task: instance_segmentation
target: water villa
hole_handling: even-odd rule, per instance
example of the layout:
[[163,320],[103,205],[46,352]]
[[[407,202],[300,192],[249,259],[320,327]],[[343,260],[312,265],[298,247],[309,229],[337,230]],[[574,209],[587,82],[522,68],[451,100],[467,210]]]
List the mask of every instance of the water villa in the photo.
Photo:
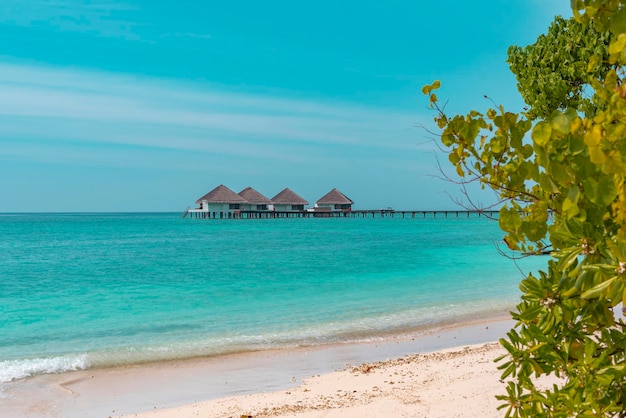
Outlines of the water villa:
[[237,193],[222,184],[201,197],[195,202],[199,207],[186,210],[183,216],[194,218],[226,219],[233,218],[268,218],[322,216],[329,216],[335,212],[343,213],[351,210],[353,202],[337,189],[335,188],[318,200],[313,208],[307,208],[309,202],[289,188],[286,188],[270,199],[250,186]]
[[284,212],[303,211],[306,205],[310,203],[304,199],[288,188],[286,188],[271,199],[273,203],[275,211]]
[[339,190],[334,188],[316,201],[312,208],[307,208],[309,202],[287,187],[270,199],[251,187],[247,187],[240,192],[236,193],[224,185],[220,185],[195,201],[198,207],[194,208],[189,208],[183,213],[183,217],[203,219],[286,218],[329,217],[373,217],[377,216],[386,217],[418,217],[456,216],[465,216],[469,217],[473,214],[497,217],[498,210],[426,210],[397,211],[390,208],[374,210],[354,210],[351,206],[355,203]]
[[198,199],[195,203],[199,204],[199,208],[192,210],[194,211],[212,213],[230,213],[241,210],[242,205],[248,204],[248,201],[243,197],[237,194],[227,187],[223,185],[219,185],[214,189]]
[[238,194],[238,195],[243,198],[248,202],[242,205],[241,209],[245,211],[267,211],[273,209],[273,202],[268,198],[257,191],[251,187],[247,187]]
[[336,211],[351,211],[354,202],[337,189],[335,188],[328,193],[319,199],[315,204],[315,209],[321,211],[325,211],[329,212]]

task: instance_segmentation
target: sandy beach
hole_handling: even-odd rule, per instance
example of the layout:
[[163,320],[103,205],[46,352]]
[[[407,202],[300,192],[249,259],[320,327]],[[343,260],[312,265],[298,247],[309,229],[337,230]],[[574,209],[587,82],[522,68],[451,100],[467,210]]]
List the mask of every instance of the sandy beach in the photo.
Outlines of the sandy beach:
[[450,326],[414,335],[395,336],[376,341],[319,347],[304,347],[103,369],[92,369],[55,375],[41,375],[18,382],[5,392],[0,407],[0,416],[57,417],[105,417],[114,416],[155,418],[162,417],[301,417],[306,418],[339,417],[501,417],[495,395],[504,393],[504,385],[493,359],[505,352],[496,341],[512,326],[512,320],[492,320]]
[[[459,346],[421,354],[414,354],[381,361],[368,362],[353,366],[347,365],[341,370],[305,378],[298,386],[277,391],[227,397],[204,402],[196,402],[174,408],[158,409],[122,416],[126,418],[163,418],[212,417],[216,418],[265,417],[329,418],[362,417],[499,417],[505,412],[497,410],[502,403],[494,396],[505,393],[505,383],[500,378],[501,374],[494,359],[506,352],[497,341]],[[458,338],[466,339],[473,335],[478,338],[499,333],[512,324],[509,320],[498,322],[467,325],[422,337],[422,343],[432,337],[444,344],[449,344]],[[559,381],[553,376],[542,378],[540,385],[550,386]]]
[[498,343],[489,343],[403,357],[398,359],[364,364],[341,371],[308,378],[296,388],[275,392],[227,398],[175,408],[130,415],[134,417],[154,418],[167,417],[213,417],[217,418],[238,417],[300,417],[304,418],[363,417],[491,417],[503,416],[496,409],[501,402],[495,399],[495,395],[503,392],[503,384],[499,379],[499,373],[493,359],[504,352]]

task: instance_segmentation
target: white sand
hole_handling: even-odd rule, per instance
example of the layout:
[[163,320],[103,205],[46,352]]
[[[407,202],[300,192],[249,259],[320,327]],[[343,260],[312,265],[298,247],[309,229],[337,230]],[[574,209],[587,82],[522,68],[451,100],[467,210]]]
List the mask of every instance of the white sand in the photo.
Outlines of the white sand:
[[330,418],[335,417],[497,417],[504,414],[496,408],[501,404],[494,395],[504,393],[504,383],[499,379],[500,373],[493,359],[505,352],[497,342],[404,357],[399,359],[365,364],[360,366],[307,379],[297,388],[274,392],[226,398],[174,408],[129,415],[129,417],[155,418],[164,417],[213,417],[218,418],[250,416],[255,418],[270,417]]

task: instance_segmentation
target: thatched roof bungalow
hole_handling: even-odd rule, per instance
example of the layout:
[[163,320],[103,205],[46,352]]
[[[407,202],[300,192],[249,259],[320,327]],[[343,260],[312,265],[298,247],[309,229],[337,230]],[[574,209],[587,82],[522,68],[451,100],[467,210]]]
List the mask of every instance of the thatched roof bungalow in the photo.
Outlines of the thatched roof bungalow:
[[324,210],[337,211],[351,211],[354,202],[337,189],[333,188],[332,190],[318,200],[315,204],[316,209]]
[[283,212],[292,211],[302,211],[305,209],[304,206],[309,204],[309,202],[288,188],[287,187],[271,199],[273,203],[275,211]]
[[224,185],[220,185],[197,200],[196,203],[200,205],[199,210],[211,212],[232,212],[236,210],[241,210],[242,205],[246,204],[247,200],[236,193]]
[[248,211],[263,211],[272,210],[273,206],[273,202],[268,198],[257,191],[251,187],[248,187],[239,192],[239,196],[245,199],[248,203],[243,204],[241,209]]

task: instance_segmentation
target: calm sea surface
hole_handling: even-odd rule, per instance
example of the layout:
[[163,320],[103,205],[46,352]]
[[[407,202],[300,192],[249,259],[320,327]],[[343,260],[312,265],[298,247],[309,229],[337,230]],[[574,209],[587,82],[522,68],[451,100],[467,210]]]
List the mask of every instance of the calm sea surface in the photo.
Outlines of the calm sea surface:
[[[496,252],[502,236],[496,222],[481,218],[433,218],[206,220],[182,219],[179,214],[0,214],[0,383],[43,373],[280,347],[321,344],[338,341],[358,341],[497,312],[506,312],[516,304],[521,273],[513,262]],[[519,264],[525,270],[537,270],[547,259],[537,256]]]

